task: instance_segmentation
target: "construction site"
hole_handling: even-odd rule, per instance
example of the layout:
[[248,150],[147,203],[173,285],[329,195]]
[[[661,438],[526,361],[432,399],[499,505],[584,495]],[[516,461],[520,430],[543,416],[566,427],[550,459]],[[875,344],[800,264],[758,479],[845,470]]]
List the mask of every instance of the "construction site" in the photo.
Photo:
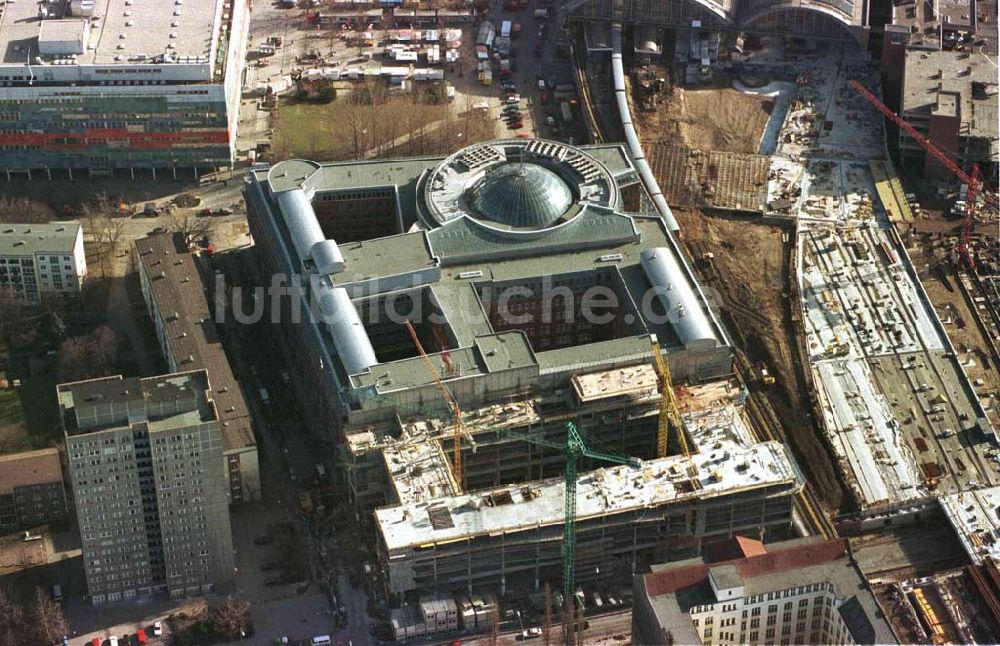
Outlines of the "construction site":
[[[743,407],[747,389],[733,376],[732,344],[663,217],[625,210],[625,193],[643,190],[631,158],[622,145],[575,147],[550,141],[516,139],[477,144],[445,158],[327,164],[291,160],[255,174],[246,192],[263,281],[279,274],[302,277],[303,295],[280,306],[301,308],[301,324],[283,316],[280,337],[320,428],[338,438],[346,485],[357,509],[371,515],[381,584],[386,597],[537,590],[546,582],[573,596],[576,581],[626,584],[653,561],[698,555],[704,546],[740,534],[762,539],[804,533],[796,501],[805,480],[784,445],[752,426]],[[369,239],[341,242],[331,239],[357,202],[367,205]]]

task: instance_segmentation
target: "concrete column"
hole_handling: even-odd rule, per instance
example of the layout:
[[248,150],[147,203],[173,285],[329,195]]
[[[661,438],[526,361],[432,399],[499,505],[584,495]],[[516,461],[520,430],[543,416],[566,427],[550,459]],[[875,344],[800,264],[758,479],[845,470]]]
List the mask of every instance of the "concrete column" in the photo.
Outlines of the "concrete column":
[[130,175],[132,180],[134,181],[135,179],[135,174],[134,167],[130,166],[129,171],[130,169]]
[[7,180],[9,183],[10,179],[10,170],[8,169],[7,168],[6,173]]
[[68,166],[68,172],[70,181],[73,181],[73,173],[71,165],[69,168]]
[[51,169],[50,167],[46,166],[46,171],[48,180],[50,181],[52,180]]
[[30,166],[27,170],[27,172],[28,180],[31,181],[32,179],[32,174]]
[[175,181],[177,178],[177,171],[176,166],[172,166],[173,178]]
[[195,179],[197,180],[199,177],[197,165],[193,167],[194,175]]
[[152,176],[155,181],[156,177],[156,169],[154,165],[153,167],[151,167],[152,172]]

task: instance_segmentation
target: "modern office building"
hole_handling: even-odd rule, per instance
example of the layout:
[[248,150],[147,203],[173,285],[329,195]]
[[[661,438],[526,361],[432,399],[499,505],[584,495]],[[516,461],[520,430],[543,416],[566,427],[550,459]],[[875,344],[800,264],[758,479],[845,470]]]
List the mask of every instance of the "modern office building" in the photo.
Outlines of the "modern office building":
[[65,519],[67,511],[66,499],[59,452],[56,448],[44,449],[0,456],[0,535]]
[[[659,396],[653,351],[662,351],[677,385],[687,384],[687,393],[732,374],[732,348],[684,254],[642,186],[628,152],[620,145],[578,147],[542,140],[511,139],[473,145],[448,157],[322,164],[294,159],[251,174],[246,194],[260,283],[289,283],[275,330],[315,430],[340,445],[348,488],[358,509],[374,511],[387,594],[483,589],[558,578],[562,513],[562,482],[566,451],[551,449],[567,439],[567,422],[573,422],[587,444],[642,458],[656,458]],[[594,472],[580,479],[581,545],[594,538],[593,546],[578,550],[580,578],[593,576],[595,563],[617,560],[633,568],[657,555],[695,555],[702,543],[741,529],[758,535],[790,523],[792,497],[801,482],[782,448],[740,440],[727,453],[712,452],[687,464],[680,457],[647,463],[634,475],[625,467]],[[464,423],[458,435],[452,409],[442,396],[438,379],[462,410]],[[549,448],[500,434],[501,430],[550,442]],[[652,482],[641,495],[629,495],[634,479]],[[718,396],[735,401],[738,392],[727,385]],[[606,465],[583,459],[581,473]],[[462,464],[456,470],[455,437]]]
[[110,377],[59,385],[57,391],[81,539],[89,597],[94,604],[131,599],[165,591],[172,598],[231,589],[234,573],[232,539],[229,517],[220,419],[207,373],[203,370],[142,379]]
[[181,235],[155,234],[135,241],[140,286],[164,356],[171,372],[205,369],[208,373],[219,418],[224,450],[225,469],[228,477],[230,502],[236,504],[261,499],[261,482],[257,447],[252,420],[241,386],[235,377],[221,340],[206,293],[207,289],[194,257]]
[[633,640],[649,646],[675,644],[702,644],[718,646],[793,644],[890,644],[899,643],[863,575],[850,558],[846,540],[812,537],[769,544],[737,536],[726,546],[721,546],[714,555],[654,567],[651,573],[634,578]]
[[0,17],[0,166],[6,171],[49,171],[60,168],[84,170],[92,174],[149,169],[176,172],[179,167],[225,167],[233,162],[249,19],[249,0],[143,0],[51,0],[44,2],[5,2]]
[[15,298],[31,302],[38,302],[47,295],[68,295],[80,292],[87,273],[82,226],[74,221],[45,224],[0,224],[0,288]]

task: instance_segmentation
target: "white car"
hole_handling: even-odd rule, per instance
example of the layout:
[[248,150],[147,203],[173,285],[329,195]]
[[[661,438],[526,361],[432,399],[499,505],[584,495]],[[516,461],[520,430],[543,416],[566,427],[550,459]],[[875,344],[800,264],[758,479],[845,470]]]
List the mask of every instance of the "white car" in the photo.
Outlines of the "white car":
[[153,630],[152,632],[154,636],[162,636],[163,633],[161,621],[156,621],[153,625]]
[[108,646],[119,646],[119,639],[117,635],[111,635],[109,638],[108,642]]

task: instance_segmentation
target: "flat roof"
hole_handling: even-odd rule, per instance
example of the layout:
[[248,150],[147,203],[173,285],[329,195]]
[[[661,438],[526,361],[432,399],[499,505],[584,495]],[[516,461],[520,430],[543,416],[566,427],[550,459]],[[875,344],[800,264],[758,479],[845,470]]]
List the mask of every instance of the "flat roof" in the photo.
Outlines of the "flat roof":
[[69,254],[74,251],[76,241],[82,226],[76,222],[61,222],[59,223],[31,224],[12,224],[6,223],[0,224],[0,256],[26,256],[38,253],[50,253]]
[[[7,0],[0,15],[0,64],[35,63],[39,53],[39,35],[59,41],[79,38],[84,23],[89,23],[86,40],[75,60],[77,64],[107,65],[146,64],[155,56],[168,53],[181,57],[201,57],[207,64],[213,50],[213,41],[219,32],[224,0],[94,0],[93,16],[73,16],[69,11],[69,3],[45,3],[49,18],[39,19],[39,2]],[[56,55],[48,55],[45,59],[55,59]],[[140,61],[136,59],[140,55],[146,57]]]
[[[595,470],[581,476],[578,481],[577,520],[656,507],[687,499],[703,499],[780,483],[795,484],[797,479],[783,446],[775,441],[746,447],[732,446],[709,453],[692,455],[700,482],[700,488],[691,488],[686,457],[676,456],[643,462],[639,467],[619,466]],[[509,532],[550,525],[561,525],[565,519],[563,478],[555,478],[462,495],[380,509],[375,512],[376,524],[389,551],[459,540],[485,534]],[[509,497],[510,503],[488,506],[486,501]],[[448,518],[448,522],[437,522],[431,515]]]
[[[113,376],[57,385],[57,395],[64,430],[68,436],[84,435],[111,429],[126,428],[139,421],[146,423],[151,431],[181,428],[218,420],[217,403],[214,407],[208,397],[209,382],[204,369],[145,378]],[[179,408],[173,404],[181,400],[188,400],[191,406]],[[114,411],[115,421],[108,421],[108,411]],[[172,410],[168,415],[157,414],[162,410]],[[163,408],[163,403],[171,406]]]
[[155,234],[134,241],[139,260],[149,280],[150,291],[157,307],[179,370],[192,370],[202,368],[207,371],[221,422],[222,437],[226,452],[251,447],[256,445],[250,414],[240,384],[233,373],[218,332],[206,293],[206,287],[193,255],[184,244],[181,235]]
[[0,495],[10,495],[16,488],[46,483],[62,481],[59,451],[56,447],[5,455],[0,455]]
[[940,504],[959,539],[973,563],[980,564],[988,557],[995,561],[1000,560],[1000,485],[973,491],[962,492],[940,497]]
[[[956,51],[929,51],[909,48],[906,52],[901,113],[905,116],[916,114],[941,114],[947,116],[959,116],[963,125],[963,136],[993,139],[992,148],[994,159],[997,151],[998,123],[998,83],[995,57]],[[973,84],[981,84],[982,92],[975,91]]]

